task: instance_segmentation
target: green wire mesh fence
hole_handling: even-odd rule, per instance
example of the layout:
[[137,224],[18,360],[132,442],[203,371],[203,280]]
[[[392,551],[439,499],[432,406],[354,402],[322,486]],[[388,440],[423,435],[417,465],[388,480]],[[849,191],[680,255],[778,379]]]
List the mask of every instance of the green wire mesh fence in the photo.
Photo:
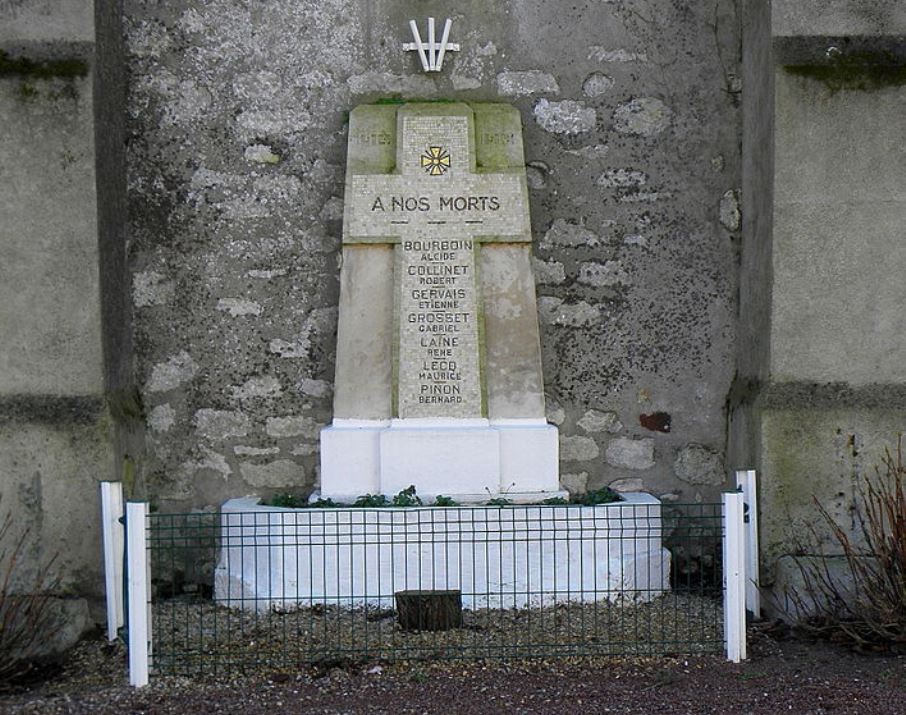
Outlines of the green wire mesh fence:
[[721,572],[721,504],[662,505],[617,503],[599,506],[521,506],[390,509],[268,509],[215,513],[149,514],[147,535],[152,568],[152,668],[161,674],[218,675],[262,669],[291,669],[302,665],[445,658],[496,658],[720,652],[724,647]]

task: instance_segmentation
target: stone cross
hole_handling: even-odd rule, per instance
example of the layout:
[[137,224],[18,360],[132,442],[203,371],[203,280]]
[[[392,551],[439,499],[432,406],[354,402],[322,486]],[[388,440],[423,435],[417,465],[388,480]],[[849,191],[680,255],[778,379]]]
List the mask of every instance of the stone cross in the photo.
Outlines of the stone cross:
[[422,498],[445,494],[462,503],[486,501],[489,494],[527,502],[564,494],[558,485],[558,430],[546,421],[535,286],[531,266],[531,234],[520,115],[516,108],[501,103],[422,103],[361,105],[350,112],[333,420],[321,433],[321,494],[341,502],[366,493],[394,494],[415,484]]
[[360,174],[351,176],[345,212],[344,243],[398,243],[396,272],[397,290],[397,343],[394,410],[399,418],[479,418],[487,415],[481,373],[482,316],[476,273],[477,243],[499,241],[508,243],[530,241],[528,203],[524,178],[517,172],[481,173],[476,166],[472,127],[468,116],[409,114],[401,107],[397,143],[397,165],[395,174]]

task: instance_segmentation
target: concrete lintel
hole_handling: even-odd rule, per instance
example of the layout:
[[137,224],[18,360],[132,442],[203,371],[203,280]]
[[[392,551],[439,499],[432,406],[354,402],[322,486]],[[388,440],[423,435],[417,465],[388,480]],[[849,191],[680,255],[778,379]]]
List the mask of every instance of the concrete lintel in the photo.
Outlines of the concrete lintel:
[[731,407],[748,406],[765,409],[841,409],[845,408],[868,409],[901,409],[906,403],[906,383],[879,383],[864,385],[855,385],[845,382],[831,382],[825,383],[798,381],[784,382],[763,382],[750,380],[738,382],[732,387],[728,400]]

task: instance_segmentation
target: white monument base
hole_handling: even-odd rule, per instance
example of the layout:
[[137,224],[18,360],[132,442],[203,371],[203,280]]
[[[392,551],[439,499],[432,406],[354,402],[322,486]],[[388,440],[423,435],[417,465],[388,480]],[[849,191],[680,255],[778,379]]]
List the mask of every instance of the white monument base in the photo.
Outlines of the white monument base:
[[321,431],[321,497],[350,504],[363,494],[383,494],[390,497],[413,484],[426,505],[438,495],[450,496],[459,503],[485,503],[491,498],[505,498],[514,503],[538,502],[546,498],[569,495],[559,487],[558,456],[558,429],[541,419],[490,421],[486,419],[443,419],[345,420],[335,419],[333,425]]
[[544,607],[567,602],[639,602],[654,599],[669,589],[670,553],[662,547],[661,502],[648,494],[628,493],[622,502],[597,506],[536,506],[349,509],[286,509],[259,505],[255,497],[226,501],[221,510],[222,547],[215,575],[215,600],[223,605],[262,612],[326,604],[348,607],[368,605],[392,608],[396,592],[404,590],[461,590],[464,609]]

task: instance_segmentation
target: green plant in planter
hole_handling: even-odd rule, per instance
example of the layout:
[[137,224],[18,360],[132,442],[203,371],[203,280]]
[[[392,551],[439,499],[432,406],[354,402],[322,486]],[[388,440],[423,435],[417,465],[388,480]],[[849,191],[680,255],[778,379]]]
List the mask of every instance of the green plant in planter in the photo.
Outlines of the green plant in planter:
[[390,503],[384,494],[364,494],[366,495],[359,496],[353,504],[354,507],[369,508],[379,508],[389,506]]
[[340,508],[348,506],[342,503],[338,503],[329,498],[326,499],[320,498],[312,502],[311,502],[306,505],[308,508]]
[[621,501],[619,494],[608,487],[605,487],[597,490],[590,491],[582,495],[576,495],[571,498],[571,503],[587,506],[592,506]]
[[392,505],[398,507],[405,507],[422,506],[422,500],[416,495],[416,487],[413,485],[410,486],[402,490],[393,497]]
[[[358,497],[352,505],[357,508],[412,507],[423,506],[423,501],[417,494],[415,485],[410,485],[389,499],[384,494],[365,494]],[[287,492],[275,493],[264,505],[285,508],[342,508],[350,505],[322,498],[310,503],[307,497]],[[621,496],[607,487],[572,497],[569,501],[560,497],[552,497],[544,500],[540,503],[547,505],[561,505],[574,504],[590,506],[620,501]],[[450,496],[437,495],[432,505],[438,507],[452,507],[460,505]],[[511,505],[512,501],[504,496],[497,496],[488,500],[485,505],[498,507]]]
[[294,494],[287,492],[275,493],[265,504],[271,506],[285,508],[303,508],[309,506],[307,498],[300,495]]

